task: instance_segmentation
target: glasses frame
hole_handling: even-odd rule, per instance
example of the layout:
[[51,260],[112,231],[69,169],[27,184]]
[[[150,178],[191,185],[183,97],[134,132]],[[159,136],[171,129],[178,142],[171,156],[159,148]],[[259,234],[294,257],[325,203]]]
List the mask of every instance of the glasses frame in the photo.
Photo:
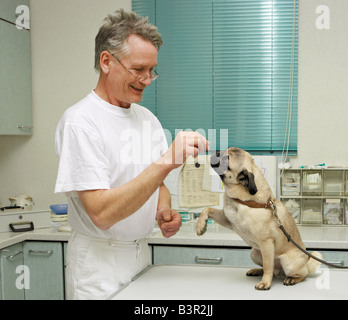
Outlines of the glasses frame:
[[126,70],[127,70],[130,75],[135,78],[136,81],[143,82],[147,80],[148,78],[152,81],[156,80],[159,76],[159,75],[155,69],[153,69],[153,73],[152,76],[146,75],[148,74],[137,75],[137,76],[133,74],[131,70],[122,63],[114,54],[109,52],[115,60],[116,61]]

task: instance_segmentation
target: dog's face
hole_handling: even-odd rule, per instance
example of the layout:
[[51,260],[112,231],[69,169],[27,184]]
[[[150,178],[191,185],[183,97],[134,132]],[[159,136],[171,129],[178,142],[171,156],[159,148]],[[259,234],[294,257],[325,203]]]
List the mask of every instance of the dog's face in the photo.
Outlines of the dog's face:
[[211,167],[215,170],[222,180],[225,186],[227,187],[230,185],[241,185],[247,188],[250,194],[254,196],[258,190],[255,183],[254,175],[252,172],[253,160],[249,153],[241,149],[233,147],[221,152],[217,151],[211,158]]

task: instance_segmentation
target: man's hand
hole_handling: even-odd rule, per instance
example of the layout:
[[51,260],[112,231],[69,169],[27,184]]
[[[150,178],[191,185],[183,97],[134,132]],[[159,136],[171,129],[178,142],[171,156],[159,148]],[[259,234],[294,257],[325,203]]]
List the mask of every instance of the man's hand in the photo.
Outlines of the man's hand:
[[159,209],[157,210],[156,219],[159,226],[161,230],[162,234],[165,238],[168,238],[176,234],[179,230],[182,224],[182,219],[180,214],[176,211],[168,207],[164,207],[166,208]]
[[167,151],[160,160],[164,163],[172,166],[172,168],[176,168],[183,164],[186,160],[188,156],[192,155],[194,158],[198,156],[199,153],[204,153],[209,150],[209,143],[207,139],[203,136],[197,132],[187,132],[181,131],[175,138],[173,142]]

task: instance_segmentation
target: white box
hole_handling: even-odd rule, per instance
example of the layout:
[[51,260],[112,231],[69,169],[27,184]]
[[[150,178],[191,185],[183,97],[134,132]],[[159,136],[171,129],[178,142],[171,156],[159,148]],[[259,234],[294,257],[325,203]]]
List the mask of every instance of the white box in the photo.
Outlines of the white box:
[[[22,209],[5,209],[4,211],[0,211],[0,232],[18,232],[29,231],[42,228],[46,228],[51,226],[51,212],[48,210],[34,210],[30,211]],[[14,230],[11,230],[10,224],[12,226]]]

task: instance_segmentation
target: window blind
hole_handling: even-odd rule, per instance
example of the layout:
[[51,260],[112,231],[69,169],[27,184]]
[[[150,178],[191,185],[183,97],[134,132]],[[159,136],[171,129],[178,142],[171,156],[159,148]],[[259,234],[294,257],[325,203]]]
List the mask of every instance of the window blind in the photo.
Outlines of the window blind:
[[212,0],[162,0],[156,2],[156,23],[160,32],[163,36],[164,44],[159,52],[158,61],[160,76],[157,86],[157,115],[161,122],[163,127],[169,130],[174,138],[175,131],[189,129],[193,130],[213,128],[212,110],[213,106],[212,97],[213,83],[212,72]]
[[[297,150],[297,28],[298,2],[293,0],[175,0],[133,0],[133,10],[142,15],[151,15],[149,20],[157,25],[164,41],[158,57],[160,77],[153,88],[144,94],[143,104],[156,113],[164,128],[170,130],[173,139],[176,129],[201,129],[211,141],[212,148],[221,149],[230,146],[237,146],[254,153],[264,154],[281,152],[285,145],[293,155]],[[216,134],[208,137],[209,129]]]

